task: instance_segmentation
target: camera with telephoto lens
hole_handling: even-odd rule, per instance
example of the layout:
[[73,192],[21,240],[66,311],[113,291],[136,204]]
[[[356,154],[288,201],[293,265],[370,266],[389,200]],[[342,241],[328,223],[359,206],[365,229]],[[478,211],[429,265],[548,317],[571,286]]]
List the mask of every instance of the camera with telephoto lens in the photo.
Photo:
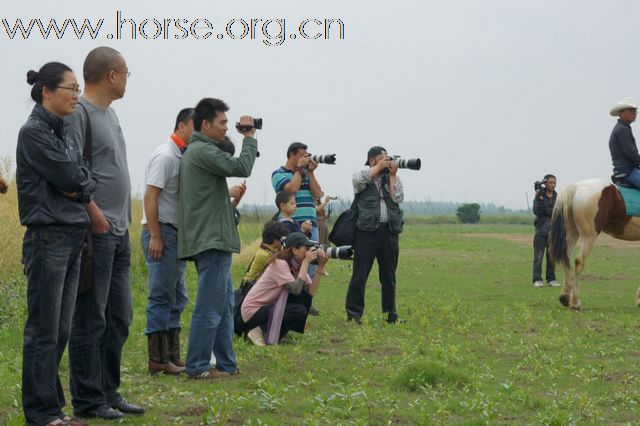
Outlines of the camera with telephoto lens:
[[537,195],[540,196],[546,189],[546,184],[548,180],[549,179],[542,179],[544,180],[534,182],[534,188]]
[[[394,161],[394,162],[398,168],[414,170],[421,170],[421,161],[419,158],[413,159],[404,159],[400,158],[397,154],[396,156],[387,156],[387,160]],[[389,169],[384,169],[382,173],[387,174],[390,172]]]
[[[327,245],[315,244],[312,248],[316,250],[320,250],[324,252],[327,258],[335,259],[348,260],[352,260],[354,252],[352,246],[346,245],[348,246],[331,247]],[[310,263],[314,265],[319,265],[319,257]]]
[[310,159],[315,162],[320,163],[332,165],[335,165],[336,161],[336,154],[320,155],[314,155],[310,154]]
[[254,118],[253,121],[254,121],[254,125],[253,126],[249,125],[242,125],[241,126],[239,122],[236,123],[236,127],[240,132],[244,132],[249,130],[253,128],[260,130],[262,127],[263,122],[262,118]]

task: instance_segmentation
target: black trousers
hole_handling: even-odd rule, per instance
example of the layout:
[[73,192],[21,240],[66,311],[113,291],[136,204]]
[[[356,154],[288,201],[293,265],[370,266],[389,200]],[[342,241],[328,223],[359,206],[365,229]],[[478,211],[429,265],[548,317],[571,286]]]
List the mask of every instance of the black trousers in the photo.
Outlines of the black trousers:
[[354,249],[353,271],[346,298],[346,310],[348,317],[360,318],[364,312],[365,302],[365,286],[374,261],[377,260],[379,269],[379,277],[382,288],[382,311],[387,314],[396,315],[395,297],[396,293],[396,273],[399,251],[399,241],[398,234],[392,233],[386,224],[382,224],[378,230],[370,232],[357,230]]
[[539,281],[543,281],[542,276],[542,262],[546,252],[546,281],[548,282],[556,280],[555,270],[555,266],[549,257],[547,240],[549,236],[536,234],[534,237],[534,241],[533,245],[534,247],[533,270],[533,282]]
[[[304,329],[308,315],[309,308],[311,304],[312,297],[303,291],[298,297],[292,294],[288,296],[280,332],[280,339],[289,331],[294,331],[300,333],[304,333]],[[243,326],[245,333],[256,327],[260,326],[265,332],[267,326],[269,315],[274,305],[260,307],[256,312]]]

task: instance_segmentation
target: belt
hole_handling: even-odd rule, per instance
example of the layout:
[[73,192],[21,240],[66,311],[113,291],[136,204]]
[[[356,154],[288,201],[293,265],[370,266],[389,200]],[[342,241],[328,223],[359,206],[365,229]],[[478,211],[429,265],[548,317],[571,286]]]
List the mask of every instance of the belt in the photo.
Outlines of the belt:
[[[168,223],[163,222],[159,222],[159,224],[168,226],[172,228],[177,231],[178,231],[178,229],[175,225]],[[142,225],[143,229],[148,229],[148,225],[146,224],[144,224]]]

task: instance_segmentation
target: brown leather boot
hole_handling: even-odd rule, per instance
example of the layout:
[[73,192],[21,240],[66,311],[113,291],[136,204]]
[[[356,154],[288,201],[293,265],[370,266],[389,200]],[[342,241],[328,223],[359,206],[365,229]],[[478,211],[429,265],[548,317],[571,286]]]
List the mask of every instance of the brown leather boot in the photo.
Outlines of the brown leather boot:
[[168,332],[159,332],[157,333],[152,333],[148,335],[148,352],[149,356],[148,365],[148,369],[151,374],[156,374],[161,372],[165,374],[181,374],[186,369],[183,367],[178,367],[169,361],[168,352]]
[[175,365],[179,367],[184,367],[185,365],[184,361],[180,357],[180,328],[173,328],[169,330],[169,342],[168,347],[169,357],[169,361]]

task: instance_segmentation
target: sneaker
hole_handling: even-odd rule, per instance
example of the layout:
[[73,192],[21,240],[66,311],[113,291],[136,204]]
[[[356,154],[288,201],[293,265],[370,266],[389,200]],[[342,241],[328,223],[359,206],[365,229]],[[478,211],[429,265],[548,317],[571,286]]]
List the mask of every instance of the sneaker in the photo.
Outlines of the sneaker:
[[555,280],[552,280],[548,282],[547,285],[551,287],[559,287],[562,285]]
[[316,316],[320,315],[320,312],[313,306],[311,306],[308,313],[309,315]]
[[544,285],[543,281],[539,280],[537,282],[536,280],[533,284],[534,287],[539,288],[543,287]]
[[260,326],[254,328],[247,333],[247,336],[255,346],[265,347],[266,345],[264,338],[264,334]]

